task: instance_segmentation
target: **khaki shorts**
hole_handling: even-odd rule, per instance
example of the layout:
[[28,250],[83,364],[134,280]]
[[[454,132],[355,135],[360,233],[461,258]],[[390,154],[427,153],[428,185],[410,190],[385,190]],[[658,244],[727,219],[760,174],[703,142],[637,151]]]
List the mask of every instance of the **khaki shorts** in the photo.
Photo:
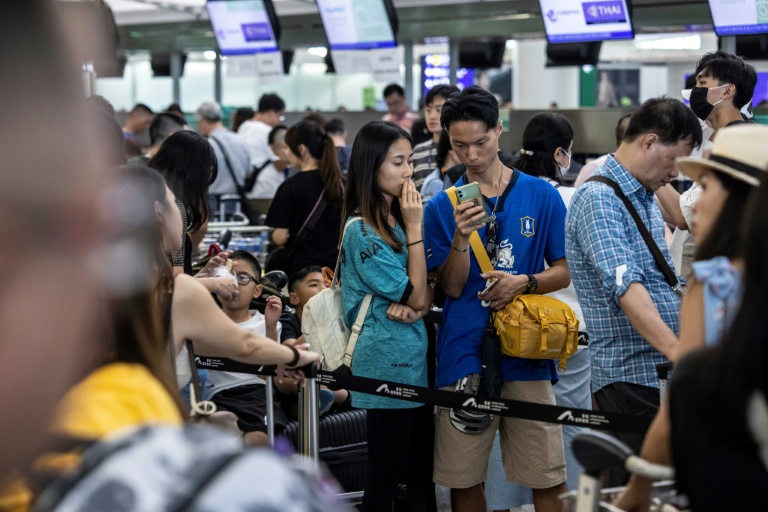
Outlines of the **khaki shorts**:
[[[459,431],[450,422],[449,409],[440,407],[437,414],[433,478],[435,483],[451,488],[469,488],[486,481],[488,462],[496,430],[500,428],[500,442],[503,462],[507,480],[535,489],[551,488],[566,481],[566,472],[561,425],[495,415],[491,426],[484,432],[478,435],[470,435]],[[551,381],[506,381],[502,387],[501,398],[552,405],[556,404]],[[441,389],[453,392],[455,385]]]

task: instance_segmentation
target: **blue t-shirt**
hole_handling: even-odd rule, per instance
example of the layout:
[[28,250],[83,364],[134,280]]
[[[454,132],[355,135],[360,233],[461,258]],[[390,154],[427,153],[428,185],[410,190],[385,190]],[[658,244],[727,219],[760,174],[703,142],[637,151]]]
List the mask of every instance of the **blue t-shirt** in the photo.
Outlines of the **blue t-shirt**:
[[[387,309],[393,302],[406,303],[412,289],[407,270],[408,252],[405,246],[406,236],[399,224],[394,229],[396,238],[403,243],[402,252],[396,252],[382,239],[370,225],[361,220],[350,225],[344,237],[341,272],[342,294],[345,321],[348,326],[353,326],[365,295],[371,293],[373,297],[354,351],[351,369],[354,375],[419,386],[427,386],[426,352],[427,348],[427,338],[424,322],[419,320],[411,324],[396,322],[387,317]],[[354,392],[352,396],[352,406],[359,408],[401,409],[419,407],[417,403]]]
[[[565,236],[564,232],[566,208],[557,190],[544,180],[532,177],[514,169],[510,183],[499,198],[496,214],[499,231],[499,250],[495,269],[512,274],[535,274],[544,271],[544,260],[549,264],[565,256]],[[490,325],[490,309],[478,299],[477,293],[485,288],[486,281],[480,277],[481,271],[474,254],[470,252],[470,267],[468,280],[460,297],[456,300],[448,298],[444,307],[441,324],[438,329],[436,387],[449,386],[469,374],[481,372],[480,348],[484,329]],[[424,239],[427,252],[427,267],[431,270],[443,264],[448,257],[455,231],[454,208],[447,194],[444,190],[427,203],[424,216],[425,235]],[[502,373],[506,381],[558,380],[554,361],[524,359],[502,356]],[[495,198],[485,198],[486,209],[490,215],[495,203]],[[482,240],[486,243],[486,227],[482,226],[478,232]],[[457,188],[465,183],[463,177],[456,184]]]

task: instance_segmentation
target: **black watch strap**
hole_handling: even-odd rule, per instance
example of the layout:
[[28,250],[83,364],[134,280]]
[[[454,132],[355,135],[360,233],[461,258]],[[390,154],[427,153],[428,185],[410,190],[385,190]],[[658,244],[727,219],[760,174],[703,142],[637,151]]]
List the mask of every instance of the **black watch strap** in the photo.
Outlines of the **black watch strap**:
[[538,282],[535,276],[530,274],[528,275],[527,276],[529,281],[526,289],[526,293],[531,294],[531,293],[535,293],[538,287]]

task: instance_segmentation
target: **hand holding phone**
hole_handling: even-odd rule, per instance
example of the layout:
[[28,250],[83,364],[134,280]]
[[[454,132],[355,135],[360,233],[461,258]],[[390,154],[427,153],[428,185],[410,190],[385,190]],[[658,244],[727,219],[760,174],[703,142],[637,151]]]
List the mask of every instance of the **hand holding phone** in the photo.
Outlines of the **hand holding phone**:
[[459,204],[467,202],[472,202],[475,206],[479,206],[483,208],[484,215],[477,221],[474,224],[479,226],[488,222],[490,218],[485,210],[484,200],[478,184],[476,181],[457,188],[456,190],[457,200]]
[[492,290],[494,286],[498,283],[498,278],[490,278],[489,281],[484,289],[478,294],[482,296],[485,295]]

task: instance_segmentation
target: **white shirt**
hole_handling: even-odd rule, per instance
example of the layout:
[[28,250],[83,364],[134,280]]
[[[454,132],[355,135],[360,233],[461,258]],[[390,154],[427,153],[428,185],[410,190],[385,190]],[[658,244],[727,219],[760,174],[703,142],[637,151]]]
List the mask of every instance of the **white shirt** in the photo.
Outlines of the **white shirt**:
[[[578,301],[573,281],[572,280],[568,287],[546,294],[546,295],[561,301],[571,307],[579,322],[578,332],[587,332],[586,325],[581,306]],[[556,189],[559,193],[567,209],[569,209],[572,198],[576,191],[573,187],[557,186]],[[558,184],[554,181],[547,178],[541,178],[554,186]],[[579,350],[586,347],[579,345]]]
[[[267,162],[273,162],[279,160],[268,145],[268,137],[273,127],[261,121],[248,120],[239,127],[238,133],[248,146],[251,159],[251,165],[257,168],[261,167]],[[252,191],[247,194],[248,198],[255,199],[272,199],[281,183],[285,180],[284,172],[279,171],[270,163],[260,171],[255,185]]]
[[[263,379],[253,374],[229,372],[210,370],[208,381],[212,386],[208,395],[212,397],[217,393],[224,390],[245,385],[254,384],[266,384]],[[248,320],[239,324],[240,327],[260,335],[266,336],[266,329],[265,316],[257,311],[251,311],[252,317]],[[277,324],[277,337],[280,338],[281,331],[282,327],[280,321]]]

